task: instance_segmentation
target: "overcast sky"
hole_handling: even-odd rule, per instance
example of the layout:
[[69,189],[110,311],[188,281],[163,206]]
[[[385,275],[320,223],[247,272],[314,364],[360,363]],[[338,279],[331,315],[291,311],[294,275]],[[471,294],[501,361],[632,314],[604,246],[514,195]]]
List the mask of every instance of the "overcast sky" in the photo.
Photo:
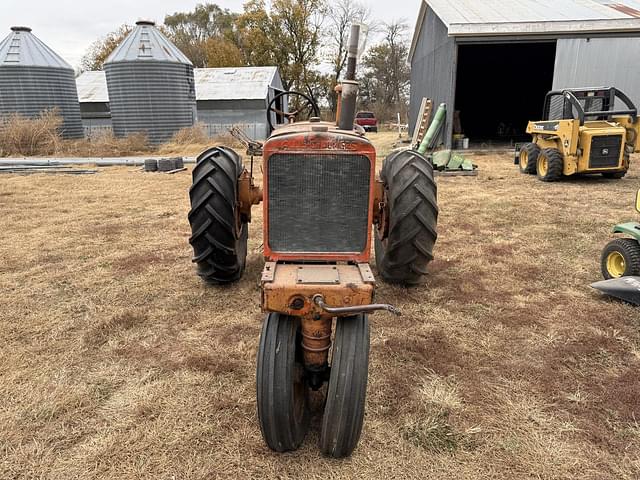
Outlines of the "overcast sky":
[[[33,33],[37,36],[76,68],[87,48],[93,41],[115,29],[123,23],[133,23],[140,18],[151,19],[161,23],[165,15],[179,11],[188,11],[193,9],[197,3],[204,3],[204,0],[83,0],[0,0],[0,39],[9,33],[9,26],[22,25],[32,27]],[[372,7],[376,19],[386,22],[404,17],[408,22],[412,34],[421,0],[362,0]],[[237,12],[241,11],[244,0],[214,0],[210,2]]]

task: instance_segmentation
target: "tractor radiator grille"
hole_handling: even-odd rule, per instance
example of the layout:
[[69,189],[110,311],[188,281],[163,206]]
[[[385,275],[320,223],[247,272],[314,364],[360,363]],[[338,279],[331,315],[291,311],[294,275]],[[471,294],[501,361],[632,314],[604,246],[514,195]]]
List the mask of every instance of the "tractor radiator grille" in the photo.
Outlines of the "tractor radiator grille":
[[273,154],[268,160],[268,240],[270,248],[275,252],[336,253],[358,253],[364,251],[367,243],[370,170],[371,166],[368,157],[360,155],[338,154]]
[[604,136],[598,136],[592,137],[591,148],[589,162],[589,167],[593,169],[602,168],[614,167],[618,166],[623,141],[621,135],[608,135]]

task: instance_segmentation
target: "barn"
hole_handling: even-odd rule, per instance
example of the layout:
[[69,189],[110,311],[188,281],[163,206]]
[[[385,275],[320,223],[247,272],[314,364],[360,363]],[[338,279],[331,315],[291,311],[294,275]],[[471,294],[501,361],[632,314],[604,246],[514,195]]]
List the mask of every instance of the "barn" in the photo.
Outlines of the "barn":
[[[268,133],[267,118],[267,105],[273,97],[284,90],[278,68],[274,66],[261,67],[201,68],[194,69],[197,107],[197,119],[211,136],[226,132],[231,126],[238,126],[254,139],[261,140],[265,139]],[[111,116],[109,106],[109,98],[104,71],[88,71],[81,74],[76,80],[83,124],[86,135],[91,135],[106,128],[111,128]]]
[[409,55],[411,68],[410,129],[414,129],[423,97],[431,98],[435,105],[446,102],[448,111],[443,140],[447,146],[451,147],[455,122],[473,145],[504,145],[527,138],[524,132],[528,120],[541,118],[545,94],[550,90],[572,87],[615,86],[629,95],[636,104],[640,104],[640,0],[422,0]]

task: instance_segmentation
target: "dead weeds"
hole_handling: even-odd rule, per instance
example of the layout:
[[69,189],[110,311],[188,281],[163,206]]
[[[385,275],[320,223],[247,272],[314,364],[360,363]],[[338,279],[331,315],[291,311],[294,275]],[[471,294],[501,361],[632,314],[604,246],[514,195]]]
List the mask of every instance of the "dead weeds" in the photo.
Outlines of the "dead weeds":
[[[194,273],[188,241],[188,175],[158,176],[127,168],[109,168],[92,177],[4,176],[0,191],[2,209],[0,253],[4,300],[0,307],[0,478],[300,478],[440,478],[637,479],[640,475],[639,405],[640,319],[637,309],[607,299],[589,289],[589,283],[599,278],[598,258],[614,223],[634,219],[633,198],[640,172],[636,155],[629,175],[619,182],[590,178],[550,184],[519,174],[510,154],[479,156],[480,174],[477,178],[439,178],[440,236],[427,285],[409,290],[379,283],[377,299],[395,304],[404,312],[400,319],[381,312],[371,317],[372,344],[366,419],[360,445],[351,459],[337,462],[318,456],[319,398],[311,432],[300,451],[284,455],[272,453],[262,442],[255,412],[255,358],[261,322],[258,281],[261,264],[262,209],[253,210],[247,271],[240,283],[228,288],[206,287]],[[391,150],[395,135],[382,133],[371,136],[384,152]]]

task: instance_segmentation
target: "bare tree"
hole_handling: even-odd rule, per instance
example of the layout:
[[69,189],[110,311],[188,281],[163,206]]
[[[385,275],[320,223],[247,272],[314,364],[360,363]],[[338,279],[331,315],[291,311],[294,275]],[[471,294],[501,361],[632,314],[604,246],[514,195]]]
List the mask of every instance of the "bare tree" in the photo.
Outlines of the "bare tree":
[[333,88],[339,81],[346,64],[348,52],[347,50],[351,24],[356,23],[366,24],[370,29],[374,27],[371,20],[371,7],[358,0],[335,0],[331,5],[328,16],[328,29],[327,34],[329,47],[329,51],[328,55],[332,68],[329,100],[332,111],[336,111],[337,98]]

